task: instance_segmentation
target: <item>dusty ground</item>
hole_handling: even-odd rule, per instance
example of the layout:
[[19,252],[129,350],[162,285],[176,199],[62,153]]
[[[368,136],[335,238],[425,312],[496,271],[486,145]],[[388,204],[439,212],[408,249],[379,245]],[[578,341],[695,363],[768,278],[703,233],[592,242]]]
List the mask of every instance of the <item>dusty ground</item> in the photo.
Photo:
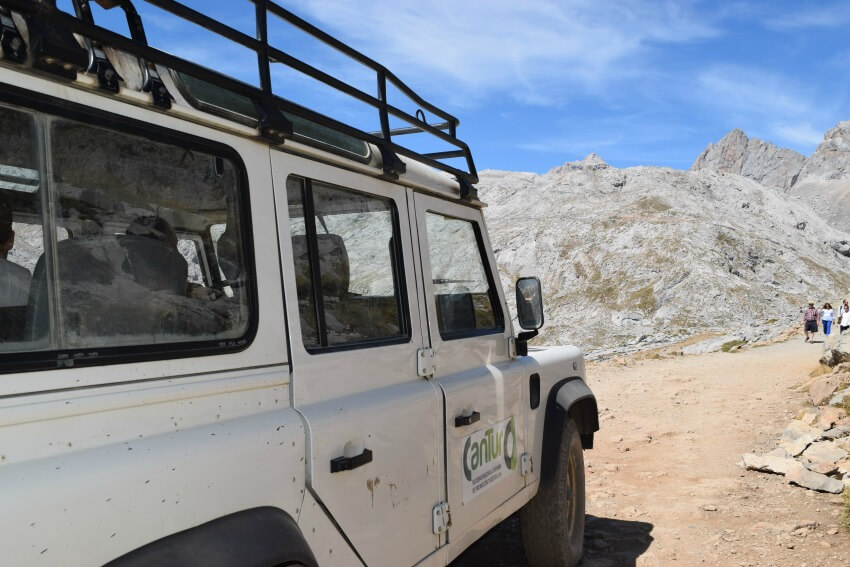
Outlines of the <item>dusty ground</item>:
[[[813,492],[786,484],[782,476],[746,471],[737,465],[744,452],[764,453],[774,448],[783,429],[805,403],[805,395],[792,389],[803,382],[816,365],[822,347],[796,338],[783,343],[731,353],[719,353],[662,360],[592,364],[587,375],[599,403],[602,424],[593,450],[585,452],[587,472],[587,519],[584,566],[672,565],[789,566],[850,566],[850,534],[829,534],[838,528],[841,496]],[[455,562],[456,567],[525,565],[518,535],[518,519],[512,516]]]

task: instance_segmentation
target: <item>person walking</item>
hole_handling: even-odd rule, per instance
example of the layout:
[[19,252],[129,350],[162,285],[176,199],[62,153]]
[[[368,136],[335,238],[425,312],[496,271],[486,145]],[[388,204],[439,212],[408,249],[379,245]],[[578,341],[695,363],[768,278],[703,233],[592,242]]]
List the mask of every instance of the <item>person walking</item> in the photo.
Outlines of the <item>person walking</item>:
[[829,336],[834,318],[834,312],[831,304],[827,302],[824,305],[821,311],[820,316],[825,336]]
[[850,306],[847,299],[845,299],[842,306],[839,309],[839,316],[838,320],[839,328],[840,333],[842,333],[850,327]]
[[817,332],[818,327],[819,311],[815,306],[814,301],[809,301],[808,306],[804,311],[804,324],[805,342],[809,342],[814,337]]

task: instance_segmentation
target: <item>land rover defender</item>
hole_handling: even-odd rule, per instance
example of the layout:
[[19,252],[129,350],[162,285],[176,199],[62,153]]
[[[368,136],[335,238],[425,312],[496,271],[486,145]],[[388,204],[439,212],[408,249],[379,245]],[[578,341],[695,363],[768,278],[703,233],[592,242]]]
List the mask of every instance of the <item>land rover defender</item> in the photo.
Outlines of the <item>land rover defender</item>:
[[[584,522],[584,449],[591,448],[598,425],[596,400],[586,384],[583,354],[575,347],[533,348],[527,344],[544,322],[539,279],[522,276],[513,289],[520,331],[516,334],[475,186],[477,174],[469,147],[457,137],[458,119],[420,97],[388,69],[269,0],[243,1],[257,34],[250,34],[174,0],[145,0],[146,6],[174,19],[173,29],[200,29],[251,54],[257,85],[170,54],[148,41],[142,16],[130,0],[0,0],[0,283],[0,545],[3,565],[129,566],[446,565],[500,521],[520,510],[524,548],[532,565],[575,565],[581,558]],[[332,49],[375,77],[373,95],[290,54],[268,41],[282,25]],[[376,126],[371,131],[298,102],[298,83],[275,83],[275,68],[292,70],[370,109]],[[101,23],[126,18],[126,34]]]

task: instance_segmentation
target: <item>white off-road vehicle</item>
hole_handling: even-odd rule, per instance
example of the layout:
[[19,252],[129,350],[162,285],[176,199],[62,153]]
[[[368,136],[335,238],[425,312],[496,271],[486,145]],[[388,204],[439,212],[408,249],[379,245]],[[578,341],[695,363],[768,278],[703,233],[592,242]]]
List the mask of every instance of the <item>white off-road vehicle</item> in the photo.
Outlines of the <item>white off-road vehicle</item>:
[[[253,36],[171,0],[146,0],[163,15],[172,15],[174,34],[191,27],[219,38],[219,52],[240,48],[256,61],[258,88],[149,46],[141,18],[129,0],[0,0],[0,539],[0,564],[11,566],[119,566],[446,565],[501,520],[521,510],[524,547],[532,565],[575,565],[581,556],[584,522],[583,449],[590,448],[598,425],[596,401],[585,382],[583,354],[575,347],[528,349],[527,342],[544,322],[539,280],[529,276],[516,281],[517,319],[526,332],[515,333],[474,185],[478,178],[468,147],[456,137],[457,119],[419,97],[388,70],[270,1],[245,1],[245,13],[257,22]],[[366,107],[374,117],[375,132],[298,105],[299,81],[273,89],[274,68],[296,72]],[[331,47],[377,78],[377,93],[371,95],[270,45],[268,38],[294,37]],[[128,34],[103,23],[126,15]],[[416,107],[408,113],[392,97]]]

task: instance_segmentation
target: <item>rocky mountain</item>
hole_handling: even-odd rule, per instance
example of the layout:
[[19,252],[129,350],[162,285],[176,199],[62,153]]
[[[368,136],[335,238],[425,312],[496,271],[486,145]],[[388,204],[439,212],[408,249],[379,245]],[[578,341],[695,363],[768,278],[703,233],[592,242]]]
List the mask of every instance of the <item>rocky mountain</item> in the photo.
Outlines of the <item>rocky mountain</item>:
[[780,148],[770,143],[754,138],[749,138],[739,129],[733,130],[716,143],[710,143],[691,167],[691,171],[711,170],[723,173],[734,173],[756,181],[768,187],[775,187],[788,192],[806,206],[812,209],[829,223],[843,231],[850,231],[850,120],[839,123],[825,134],[823,141],[812,155],[807,157],[786,148]]
[[777,187],[784,190],[788,189],[795,183],[800,172],[806,162],[806,157],[792,150],[778,147],[771,143],[754,138],[748,138],[742,130],[736,129],[731,131],[716,144],[710,143],[691,167],[691,171],[711,170],[723,173],[735,173],[756,181],[766,186]]
[[[833,227],[789,195],[736,173],[725,173],[706,168],[689,171],[652,167],[613,168],[592,153],[583,161],[567,163],[544,174],[486,170],[480,174],[479,194],[488,205],[485,214],[505,287],[510,291],[517,276],[538,275],[543,282],[547,323],[542,330],[542,343],[576,343],[595,355],[673,343],[708,331],[722,335],[717,341],[753,341],[771,336],[797,321],[807,299],[835,303],[850,293],[850,260],[836,250],[849,236]],[[742,164],[756,156],[744,151]],[[759,148],[758,155],[767,156],[771,153]]]
[[790,189],[790,193],[802,203],[810,207],[832,225],[850,233],[850,121],[845,121],[840,123],[825,134],[823,141],[806,161],[799,174],[798,181]]

